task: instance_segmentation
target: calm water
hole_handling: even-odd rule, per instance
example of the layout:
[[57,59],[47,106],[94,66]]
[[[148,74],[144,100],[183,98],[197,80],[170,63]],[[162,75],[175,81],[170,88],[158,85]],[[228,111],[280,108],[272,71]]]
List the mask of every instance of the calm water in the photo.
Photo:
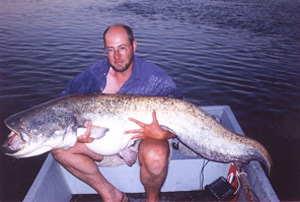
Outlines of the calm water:
[[[138,44],[137,54],[146,59],[159,65],[171,75],[178,87],[187,99],[199,105],[229,105],[232,109],[245,133],[261,142],[270,151],[274,164],[271,181],[278,195],[281,200],[300,200],[300,164],[299,160],[300,148],[300,39],[300,2],[291,0],[177,0],[171,1],[163,0],[155,3],[145,0],[116,0],[111,2],[92,0],[26,0],[20,1],[0,0],[0,137],[2,141],[9,132],[3,123],[3,119],[14,113],[53,98],[63,90],[67,82],[74,76],[85,69],[104,56],[101,36],[104,29],[114,23],[125,23],[133,28]],[[22,200],[41,166],[45,156],[16,160],[1,154],[1,168],[0,200]]]

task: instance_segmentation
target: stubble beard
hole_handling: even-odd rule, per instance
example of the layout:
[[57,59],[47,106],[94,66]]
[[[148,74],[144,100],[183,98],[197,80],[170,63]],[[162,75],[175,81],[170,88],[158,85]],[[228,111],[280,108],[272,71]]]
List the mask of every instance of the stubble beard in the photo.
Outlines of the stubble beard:
[[118,69],[115,65],[111,64],[110,65],[113,69],[114,71],[119,72],[125,72],[127,69],[128,71],[128,69],[133,62],[133,55],[132,53],[127,63],[125,63],[123,67],[119,68]]

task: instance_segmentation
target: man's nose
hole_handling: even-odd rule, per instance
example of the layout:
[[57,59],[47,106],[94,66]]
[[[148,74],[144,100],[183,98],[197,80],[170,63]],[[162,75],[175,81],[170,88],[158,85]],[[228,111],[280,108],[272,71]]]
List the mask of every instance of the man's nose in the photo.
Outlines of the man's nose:
[[119,50],[115,50],[117,51],[114,51],[114,58],[117,59],[121,57],[121,54]]

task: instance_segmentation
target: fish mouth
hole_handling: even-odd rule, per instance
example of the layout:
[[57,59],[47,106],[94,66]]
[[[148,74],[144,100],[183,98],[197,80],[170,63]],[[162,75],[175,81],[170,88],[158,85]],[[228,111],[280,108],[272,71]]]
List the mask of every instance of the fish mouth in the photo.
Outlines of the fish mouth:
[[2,150],[8,155],[13,154],[17,152],[21,149],[20,146],[22,140],[21,140],[20,136],[17,132],[13,131],[11,131],[11,132],[8,136],[8,137],[2,145]]

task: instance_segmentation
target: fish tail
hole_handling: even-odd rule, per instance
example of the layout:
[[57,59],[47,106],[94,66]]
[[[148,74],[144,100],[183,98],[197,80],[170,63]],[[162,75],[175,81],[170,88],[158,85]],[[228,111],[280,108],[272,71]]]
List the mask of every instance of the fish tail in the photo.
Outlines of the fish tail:
[[264,169],[268,176],[269,177],[270,177],[272,166],[272,161],[271,157],[269,153],[263,145],[255,140],[252,139],[252,144],[251,144],[253,148],[254,152],[254,154],[253,154],[255,158],[256,159],[261,163]]
[[260,153],[261,155],[261,159],[260,157],[259,161],[263,166],[263,167],[266,172],[268,176],[269,177],[270,177],[272,166],[272,161],[270,156],[268,152],[266,150],[262,153]]

